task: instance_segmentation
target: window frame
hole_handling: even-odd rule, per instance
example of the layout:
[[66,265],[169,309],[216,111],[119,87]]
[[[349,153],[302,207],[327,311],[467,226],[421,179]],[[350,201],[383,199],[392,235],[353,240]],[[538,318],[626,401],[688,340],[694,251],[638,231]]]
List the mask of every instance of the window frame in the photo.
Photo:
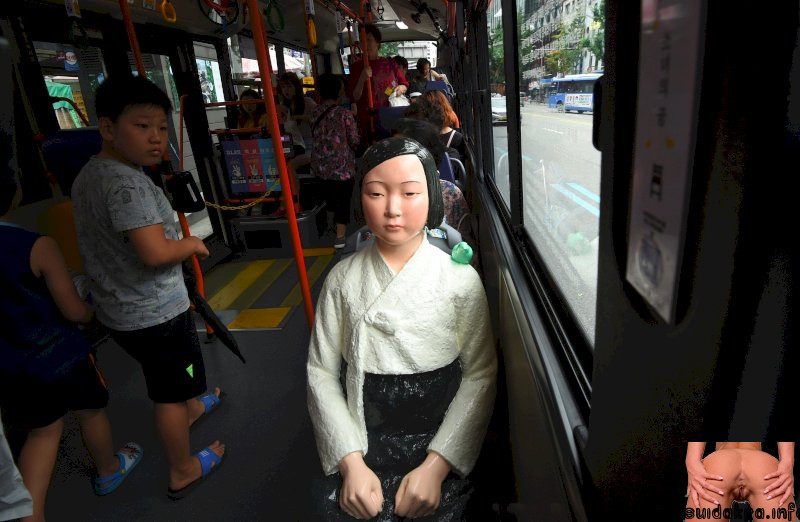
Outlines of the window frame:
[[[493,139],[491,123],[491,102],[488,88],[481,89],[481,128],[480,134],[482,154],[491,160],[482,163],[485,180],[491,180],[485,184],[500,215],[516,256],[522,267],[527,280],[517,282],[525,285],[541,305],[545,320],[544,330],[568,378],[569,384],[576,397],[583,397],[580,406],[583,414],[588,415],[591,392],[591,379],[593,364],[593,347],[587,338],[574,311],[570,307],[561,288],[553,276],[536,243],[524,226],[524,195],[522,183],[522,159],[521,126],[519,99],[519,82],[520,78],[518,49],[517,6],[515,0],[501,0],[503,26],[504,68],[506,87],[506,108],[508,117],[509,205],[507,206],[496,184]],[[476,40],[479,57],[478,68],[484,71],[484,79],[489,80],[489,64],[487,12],[483,12],[480,17],[476,17]],[[488,80],[480,85],[488,87]]]

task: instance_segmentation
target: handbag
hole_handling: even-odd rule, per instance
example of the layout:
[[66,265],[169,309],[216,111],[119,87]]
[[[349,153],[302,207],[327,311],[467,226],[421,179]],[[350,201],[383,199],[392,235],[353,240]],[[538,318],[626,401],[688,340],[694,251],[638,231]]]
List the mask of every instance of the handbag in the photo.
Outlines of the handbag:
[[395,90],[388,98],[389,103],[391,107],[401,107],[410,105],[410,101],[405,96],[396,94],[398,93]]
[[202,211],[205,207],[205,203],[191,173],[187,171],[174,172],[171,177],[166,180],[166,187],[172,196],[172,206],[175,211],[186,213]]

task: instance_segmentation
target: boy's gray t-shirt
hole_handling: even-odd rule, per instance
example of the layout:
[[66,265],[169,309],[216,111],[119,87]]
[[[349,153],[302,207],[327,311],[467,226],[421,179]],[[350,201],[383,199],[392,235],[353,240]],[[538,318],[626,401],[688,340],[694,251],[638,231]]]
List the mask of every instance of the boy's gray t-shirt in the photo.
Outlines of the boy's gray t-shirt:
[[150,225],[163,224],[166,238],[175,240],[180,238],[176,230],[173,210],[163,192],[141,171],[113,159],[94,156],[82,169],[73,184],[71,192],[74,206],[74,216],[79,246],[85,270],[92,280],[91,290],[99,320],[109,328],[126,331],[142,329],[166,322],[187,310],[190,304],[183,278],[181,264],[154,268],[146,266],[140,259],[128,237],[128,231]]

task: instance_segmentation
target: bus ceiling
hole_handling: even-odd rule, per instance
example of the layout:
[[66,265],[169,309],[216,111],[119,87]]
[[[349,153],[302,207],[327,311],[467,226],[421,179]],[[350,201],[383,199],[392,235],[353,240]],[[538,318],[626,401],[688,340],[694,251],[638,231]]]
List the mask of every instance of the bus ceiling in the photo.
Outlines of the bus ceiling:
[[[439,29],[446,30],[446,12],[445,3],[439,0],[371,0],[372,19],[382,32],[384,41],[436,40],[440,35]],[[246,2],[230,0],[230,4],[237,3],[238,15],[232,24],[220,24],[221,19],[213,14],[207,15],[208,9],[201,9],[207,0],[172,0],[168,2],[175,11],[175,21],[169,23],[158,9],[163,0],[135,0],[128,4],[135,24],[157,24],[196,34],[219,37],[234,34],[243,29],[250,31],[249,16],[242,16]],[[269,40],[303,48],[308,46],[304,16],[304,1],[294,0],[271,0],[272,10],[279,10],[284,22],[280,30],[267,29]],[[335,22],[335,1],[317,1],[314,6],[315,13],[314,18],[321,48],[333,52],[339,45]],[[121,19],[119,0],[80,0],[81,10],[104,14]],[[360,14],[360,2],[356,0],[342,0],[343,4],[353,12]],[[208,3],[220,5],[223,0],[208,0]],[[268,3],[263,0],[258,1],[264,9]],[[63,4],[63,0],[49,0],[53,3]],[[273,12],[274,21],[278,21],[278,15]]]

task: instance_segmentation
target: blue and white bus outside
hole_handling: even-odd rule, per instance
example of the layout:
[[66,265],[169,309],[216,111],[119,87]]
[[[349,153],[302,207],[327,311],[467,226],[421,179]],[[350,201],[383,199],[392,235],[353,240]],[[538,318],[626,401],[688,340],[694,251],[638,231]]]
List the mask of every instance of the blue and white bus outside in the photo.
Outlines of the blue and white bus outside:
[[568,75],[558,78],[552,78],[548,86],[548,107],[557,109],[559,112],[570,111],[576,111],[580,113],[593,111],[594,104],[593,95],[594,83],[602,76],[602,72],[590,73]]

